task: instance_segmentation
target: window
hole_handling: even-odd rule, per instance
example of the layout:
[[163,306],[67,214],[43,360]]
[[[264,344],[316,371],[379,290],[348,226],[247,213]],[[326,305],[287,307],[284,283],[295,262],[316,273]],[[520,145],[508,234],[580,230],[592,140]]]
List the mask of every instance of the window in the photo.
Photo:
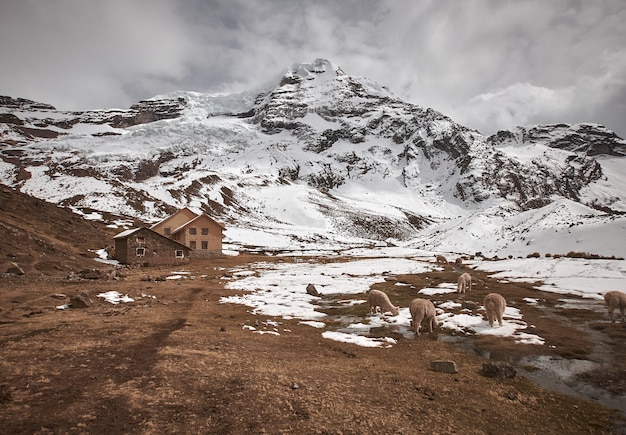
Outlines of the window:
[[145,238],[142,236],[137,236],[137,239],[136,237],[137,244],[141,245],[145,244]]
[[201,244],[201,249],[205,250],[208,249],[208,241],[202,241]]
[[164,229],[164,235],[170,235],[171,231],[172,230],[168,227],[167,227],[165,228]]
[[183,250],[176,250],[175,253],[175,257],[178,258],[184,258],[184,254]]
[[136,248],[136,256],[141,257],[145,256],[145,248]]
[[196,249],[196,241],[190,241],[189,244],[191,249]]
[[208,235],[209,233],[209,229],[207,228],[201,228],[201,234],[204,235]]
[[189,234],[192,235],[196,235],[197,233],[197,229],[194,227],[190,228],[189,229]]

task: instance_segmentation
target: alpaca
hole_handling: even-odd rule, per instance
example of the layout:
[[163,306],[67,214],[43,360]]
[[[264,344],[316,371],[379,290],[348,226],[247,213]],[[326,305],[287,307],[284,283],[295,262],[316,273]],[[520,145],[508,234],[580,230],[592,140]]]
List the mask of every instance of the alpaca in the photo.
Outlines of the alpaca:
[[399,313],[399,307],[392,305],[388,297],[384,292],[377,290],[370,290],[368,293],[368,300],[370,307],[370,313],[373,314],[377,312],[377,307],[381,307],[381,312],[391,312],[393,316],[397,316]]
[[418,336],[420,333],[422,322],[429,326],[429,332],[433,332],[433,328],[438,326],[435,308],[431,301],[424,299],[416,298],[411,301],[409,307],[412,321],[411,325]]
[[471,291],[472,281],[471,275],[466,272],[459,276],[457,284],[457,293],[464,293],[467,291]]
[[448,262],[445,256],[441,255],[437,255],[436,258],[436,263],[439,264],[448,264]]
[[625,317],[626,303],[626,293],[618,291],[609,291],[604,295],[604,299],[608,309],[608,313],[610,318],[612,322],[615,322],[614,315],[614,310],[619,309],[620,311],[622,322],[626,321]]
[[506,300],[500,294],[496,293],[491,293],[486,295],[483,302],[487,315],[488,320],[490,327],[493,327],[494,320],[496,319],[501,327],[503,323],[502,319],[506,306]]

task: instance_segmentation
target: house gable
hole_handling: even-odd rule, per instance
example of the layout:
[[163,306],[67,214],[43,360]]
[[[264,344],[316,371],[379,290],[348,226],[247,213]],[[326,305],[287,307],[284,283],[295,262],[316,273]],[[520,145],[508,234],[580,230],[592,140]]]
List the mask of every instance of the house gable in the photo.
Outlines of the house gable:
[[150,229],[164,236],[168,237],[173,233],[175,229],[195,218],[199,215],[187,208],[182,209],[150,227]]
[[189,247],[194,250],[193,256],[203,256],[221,253],[224,225],[217,222],[206,214],[202,214],[178,227],[172,234],[172,238]]

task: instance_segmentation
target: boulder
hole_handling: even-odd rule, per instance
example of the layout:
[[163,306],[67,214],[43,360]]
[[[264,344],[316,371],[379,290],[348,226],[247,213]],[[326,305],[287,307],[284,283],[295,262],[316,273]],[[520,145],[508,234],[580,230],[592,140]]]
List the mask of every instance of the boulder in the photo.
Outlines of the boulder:
[[82,292],[70,298],[70,306],[73,308],[87,308],[93,305],[93,302],[90,296],[87,292]]
[[315,296],[320,296],[320,295],[316,288],[313,284],[308,284],[306,288],[306,292],[310,295]]
[[510,363],[503,361],[491,361],[493,362],[483,363],[483,374],[487,377],[502,379],[509,378],[514,378],[516,375],[516,369]]
[[101,274],[99,270],[97,269],[85,269],[79,272],[79,276],[83,279],[97,280],[101,278]]
[[444,373],[455,374],[458,372],[457,367],[455,361],[447,360],[438,360],[436,361],[431,361],[431,366],[432,370],[440,373]]

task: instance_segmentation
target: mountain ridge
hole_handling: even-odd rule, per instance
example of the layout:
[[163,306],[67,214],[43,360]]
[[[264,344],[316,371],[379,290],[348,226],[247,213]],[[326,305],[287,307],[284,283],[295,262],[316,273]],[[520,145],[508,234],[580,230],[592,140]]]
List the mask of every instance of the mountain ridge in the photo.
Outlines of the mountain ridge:
[[[522,127],[487,137],[463,126],[435,110],[402,101],[378,83],[348,75],[329,61],[318,59],[311,63],[292,65],[273,88],[256,94],[213,95],[182,91],[141,101],[127,109],[75,112],[58,111],[49,105],[8,97],[0,97],[0,179],[3,184],[75,210],[100,210],[153,221],[184,205],[205,211],[231,225],[272,232],[279,223],[292,241],[303,231],[308,245],[327,239],[329,243],[349,243],[349,239],[390,243],[414,243],[427,228],[434,228],[440,223],[499,207],[519,213],[542,209],[562,197],[614,217],[626,212],[626,188],[618,163],[626,154],[626,141],[598,124],[562,124]],[[301,210],[300,217],[286,209]]]

